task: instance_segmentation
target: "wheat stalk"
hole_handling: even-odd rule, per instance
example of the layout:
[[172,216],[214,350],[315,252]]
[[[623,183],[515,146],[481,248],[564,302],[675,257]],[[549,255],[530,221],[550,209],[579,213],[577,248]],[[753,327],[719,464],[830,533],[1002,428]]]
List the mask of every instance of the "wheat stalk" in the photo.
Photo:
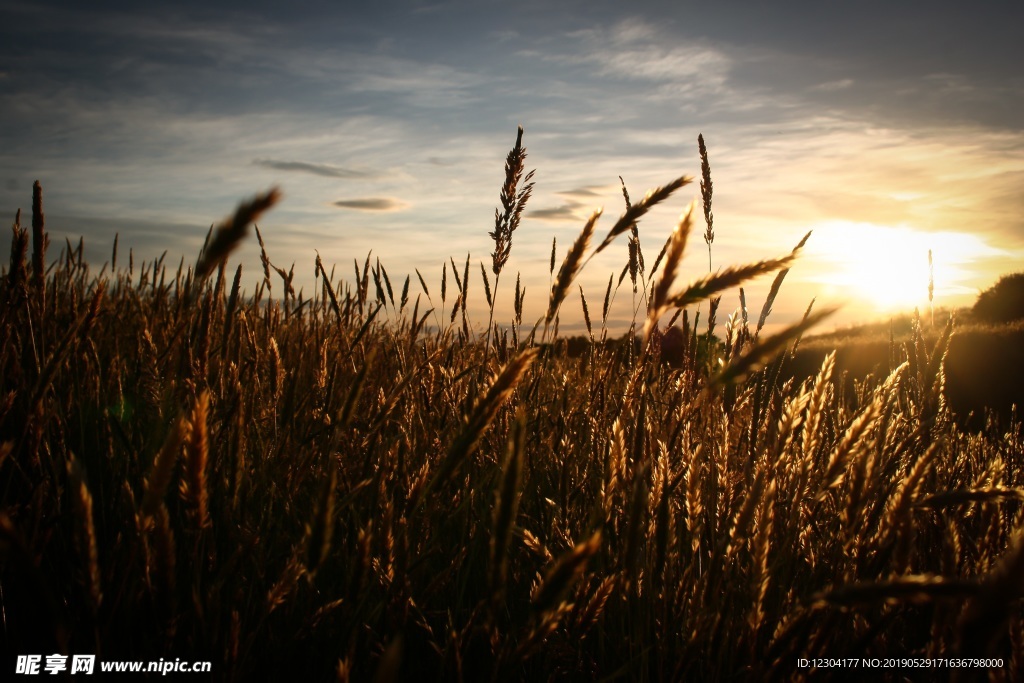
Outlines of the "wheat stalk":
[[209,391],[204,391],[197,400],[189,420],[190,428],[185,444],[185,477],[181,483],[181,494],[191,503],[194,519],[197,529],[204,529],[210,527],[209,505],[207,481],[207,472],[209,457],[208,419],[210,396]]
[[328,465],[329,474],[321,490],[320,497],[313,518],[312,524],[307,525],[306,540],[305,570],[308,576],[312,579],[327,557],[330,548],[335,516],[335,490],[337,483],[337,469],[332,465]]
[[33,267],[32,283],[41,310],[45,310],[45,293],[46,289],[45,274],[46,269],[45,262],[45,253],[49,243],[49,238],[45,230],[45,219],[42,204],[42,190],[40,182],[36,180],[33,186],[32,215],[33,245],[32,263]]
[[474,451],[482,435],[494,419],[498,411],[511,394],[539,352],[539,348],[528,348],[519,353],[498,375],[484,396],[478,400],[466,424],[451,445],[443,459],[420,495],[420,503],[438,486],[452,477],[460,466]]
[[850,584],[819,593],[813,598],[816,604],[823,605],[828,604],[846,606],[869,604],[883,602],[929,602],[940,598],[955,599],[976,595],[979,590],[979,585],[975,580],[951,579],[927,574],[903,576],[888,580]]
[[[240,204],[232,217],[222,222],[217,228],[209,244],[202,250],[195,269],[197,279],[203,279],[225,260],[247,234],[249,225],[256,222],[260,216],[280,201],[282,195],[279,189],[275,187]],[[264,262],[266,279],[269,283],[269,272],[265,270],[269,261]],[[260,239],[261,251],[263,248],[262,237]]]
[[700,187],[705,221],[707,226],[704,235],[704,239],[708,247],[709,267],[709,273],[712,269],[711,254],[711,247],[714,240],[712,203],[713,191],[713,184],[711,178],[708,157],[703,135],[698,134],[698,148],[701,161],[701,176]]
[[543,615],[558,607],[562,596],[580,577],[584,571],[589,560],[597,551],[601,544],[601,532],[597,531],[587,540],[575,546],[572,550],[561,557],[554,566],[550,568],[531,599],[532,606],[536,613]]
[[98,550],[94,519],[94,505],[93,498],[86,481],[84,471],[79,461],[70,453],[67,465],[67,471],[73,493],[74,504],[76,515],[80,522],[77,531],[78,544],[84,558],[86,577],[86,583],[91,611],[95,615],[102,601],[101,580],[98,559]]
[[600,209],[594,212],[564,258],[551,290],[547,312],[544,319],[546,334],[547,327],[554,319],[567,293],[570,286],[582,268],[584,255],[588,247],[598,219],[602,213]]
[[663,186],[649,190],[643,199],[627,209],[613,226],[604,239],[595,250],[595,254],[604,250],[617,236],[629,229],[654,206],[669,198],[674,192],[692,181],[690,176],[682,176]]
[[181,417],[173,423],[160,449],[154,459],[151,472],[145,483],[145,489],[141,509],[142,517],[153,517],[162,503],[173,474],[174,466],[177,460],[182,444],[189,434],[189,423],[185,417]]
[[525,413],[520,412],[513,426],[512,434],[508,443],[507,452],[495,504],[493,530],[490,547],[491,583],[491,592],[496,605],[504,593],[507,576],[508,547],[518,508],[524,456],[526,429]]

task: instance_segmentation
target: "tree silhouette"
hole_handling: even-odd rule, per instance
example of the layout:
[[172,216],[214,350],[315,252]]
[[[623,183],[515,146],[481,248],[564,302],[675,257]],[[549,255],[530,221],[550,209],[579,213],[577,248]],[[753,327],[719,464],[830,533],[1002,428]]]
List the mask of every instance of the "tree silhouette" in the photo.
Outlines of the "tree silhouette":
[[1024,318],[1024,272],[1021,272],[1003,276],[990,288],[980,294],[973,308],[974,317],[981,321],[995,323],[1006,322]]

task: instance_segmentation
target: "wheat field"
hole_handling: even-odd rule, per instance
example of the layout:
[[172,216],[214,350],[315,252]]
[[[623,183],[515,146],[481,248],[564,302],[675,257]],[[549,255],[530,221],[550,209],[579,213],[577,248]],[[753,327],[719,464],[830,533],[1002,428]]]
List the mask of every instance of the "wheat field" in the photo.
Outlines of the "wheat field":
[[[305,680],[792,680],[842,678],[850,671],[798,666],[800,658],[992,658],[999,667],[903,670],[907,680],[1024,678],[1021,430],[962,432],[951,418],[944,394],[944,359],[955,324],[926,345],[918,322],[910,342],[894,345],[886,373],[858,382],[854,397],[839,390],[832,354],[809,381],[788,380],[784,371],[803,333],[829,313],[809,310],[803,320],[769,337],[762,328],[803,242],[788,254],[682,281],[679,265],[697,222],[710,256],[714,240],[710,167],[700,140],[700,196],[652,262],[639,248],[638,223],[649,209],[693,181],[679,177],[632,203],[623,183],[626,210],[606,232],[596,212],[560,261],[553,244],[547,309],[537,322],[523,321],[523,291],[516,281],[514,319],[496,321],[494,300],[513,278],[503,270],[532,187],[521,130],[506,162],[490,267],[444,263],[440,282],[415,273],[393,281],[381,262],[356,261],[354,274],[339,278],[316,257],[317,292],[306,299],[262,249],[263,281],[252,294],[241,291],[242,266],[229,267],[230,252],[280,197],[275,190],[255,197],[211,233],[194,266],[135,261],[116,250],[97,273],[70,242],[50,263],[40,184],[35,185],[30,227],[15,219],[10,260],[0,279],[0,573],[5,649],[10,653],[95,653],[104,659],[210,659],[215,681],[298,678]],[[561,306],[588,260],[619,238],[630,241],[629,261],[607,291],[569,314]],[[760,320],[715,320],[719,297],[754,277],[775,274]],[[647,296],[633,324],[639,343],[613,343],[606,328],[609,298],[625,282]],[[558,318],[583,314],[590,339],[581,355],[563,353]],[[491,317],[482,331],[467,316],[468,297],[485,297]]]

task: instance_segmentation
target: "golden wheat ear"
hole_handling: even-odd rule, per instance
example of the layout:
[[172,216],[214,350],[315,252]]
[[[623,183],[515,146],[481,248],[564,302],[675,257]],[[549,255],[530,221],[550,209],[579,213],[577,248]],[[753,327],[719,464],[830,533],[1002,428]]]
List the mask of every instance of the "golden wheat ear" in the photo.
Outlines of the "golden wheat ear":
[[662,275],[654,287],[652,302],[649,308],[647,319],[645,323],[643,336],[645,345],[662,314],[668,309],[669,291],[674,281],[680,264],[684,255],[689,234],[692,227],[695,202],[691,202],[687,210],[681,217],[656,262],[655,269],[664,255],[665,263]]
[[927,574],[899,576],[893,579],[873,582],[861,582],[835,587],[830,590],[820,592],[813,597],[814,606],[837,605],[846,607],[893,602],[927,603],[940,598],[952,598],[961,599],[978,595],[979,585],[977,580],[949,578]]
[[798,339],[804,332],[835,312],[836,308],[830,308],[811,315],[804,318],[801,322],[788,327],[780,332],[756,343],[722,369],[709,381],[713,385],[721,385],[734,384],[742,381],[752,373],[757,371],[773,358],[791,341]]
[[80,522],[76,535],[85,571],[87,592],[90,602],[90,607],[94,614],[99,608],[102,600],[101,579],[98,557],[97,539],[94,522],[94,502],[86,478],[84,469],[80,461],[70,453],[66,466],[69,481],[73,494],[74,511]]
[[542,583],[537,587],[531,599],[531,605],[536,613],[542,614],[557,607],[561,601],[562,597],[584,572],[590,559],[600,549],[602,538],[601,530],[597,530],[591,537],[577,545],[561,557],[547,572]]
[[459,435],[454,441],[420,494],[418,504],[423,502],[428,494],[453,476],[459,467],[475,450],[483,433],[492,423],[500,408],[513,392],[515,388],[539,353],[541,349],[533,347],[524,350],[504,367],[486,394],[478,400],[472,413]]
[[247,202],[241,203],[231,218],[224,221],[217,227],[209,242],[202,251],[196,266],[196,280],[203,279],[222,263],[248,233],[249,226],[258,220],[260,216],[279,202],[282,196],[279,188],[274,187],[264,193],[257,195]]
[[595,253],[600,253],[619,235],[628,230],[655,205],[669,198],[675,191],[692,182],[692,178],[688,176],[681,176],[664,186],[655,188],[649,191],[641,201],[630,206],[622,215],[611,229],[605,238],[596,248]]
[[[789,271],[789,267],[786,267],[779,271],[770,288],[769,293],[763,306],[758,320],[758,324],[754,335],[758,337],[772,311],[772,307],[780,289],[782,283]],[[813,231],[808,231],[790,254],[794,257],[800,253]]]
[[174,467],[178,459],[181,446],[190,433],[190,425],[186,417],[179,417],[172,426],[160,450],[155,457],[150,475],[145,482],[141,513],[143,518],[153,517],[156,513],[159,506],[163,504],[166,492],[173,474]]
[[603,212],[599,208],[591,215],[580,234],[566,255],[551,290],[548,308],[544,319],[546,328],[554,319],[560,306],[566,295],[571,284],[582,268],[583,258],[592,237],[597,221]]

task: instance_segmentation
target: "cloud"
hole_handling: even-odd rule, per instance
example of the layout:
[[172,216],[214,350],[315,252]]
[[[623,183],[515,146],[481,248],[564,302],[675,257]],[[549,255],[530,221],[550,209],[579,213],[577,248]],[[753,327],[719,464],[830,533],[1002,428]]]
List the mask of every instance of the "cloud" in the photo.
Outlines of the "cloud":
[[557,222],[576,222],[586,220],[595,206],[592,199],[605,197],[609,190],[609,186],[593,185],[586,185],[554,193],[558,196],[565,198],[565,202],[561,205],[527,212],[528,217],[542,221]]
[[567,221],[577,221],[581,219],[577,212],[582,205],[576,202],[572,202],[556,207],[541,209],[527,212],[528,217],[540,220],[556,222]]
[[854,81],[848,78],[821,83],[812,87],[813,90],[829,92],[847,89],[853,85]]
[[284,171],[302,172],[327,177],[350,179],[368,179],[374,177],[373,173],[323,164],[316,164],[304,162],[267,159],[255,159],[252,164],[258,166]]
[[489,32],[488,36],[498,43],[506,43],[520,39],[521,35],[517,30],[495,30]]
[[[465,106],[478,103],[486,99],[478,92],[489,82],[486,77],[472,71],[439,63],[382,55],[361,55],[353,59],[345,59],[348,55],[343,53],[337,57],[330,56],[342,65],[328,64],[320,65],[327,77],[341,77],[346,84],[348,93],[359,94],[365,93],[395,96],[416,107],[450,110],[453,106]],[[292,66],[296,72],[303,73],[304,66],[300,63]]]
[[[570,199],[579,198],[584,198],[603,197],[608,188],[603,186],[586,186],[569,190],[556,192],[556,194]],[[577,206],[580,204],[574,202]]]
[[356,199],[335,201],[332,205],[340,208],[367,211],[398,211],[407,208],[408,204],[397,199],[384,197],[386,198],[360,198]]
[[624,20],[606,30],[590,29],[569,33],[567,38],[577,43],[573,52],[544,55],[545,59],[568,64],[582,64],[596,67],[598,75],[652,82],[686,83],[696,91],[704,92],[720,89],[727,77],[733,61],[721,50],[698,43],[683,45],[675,44],[653,25],[637,20]]

